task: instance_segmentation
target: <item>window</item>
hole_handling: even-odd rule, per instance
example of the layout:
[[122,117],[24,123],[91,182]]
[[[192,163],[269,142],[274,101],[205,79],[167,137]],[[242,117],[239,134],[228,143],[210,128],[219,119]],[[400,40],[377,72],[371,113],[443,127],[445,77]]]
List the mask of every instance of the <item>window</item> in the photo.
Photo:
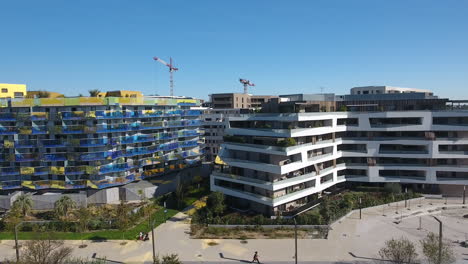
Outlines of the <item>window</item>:
[[15,98],[19,97],[23,97],[24,96],[23,92],[14,92],[14,96]]
[[3,93],[7,93],[8,91],[8,89],[6,88],[2,88],[1,91]]
[[363,91],[363,94],[369,94],[369,91]]

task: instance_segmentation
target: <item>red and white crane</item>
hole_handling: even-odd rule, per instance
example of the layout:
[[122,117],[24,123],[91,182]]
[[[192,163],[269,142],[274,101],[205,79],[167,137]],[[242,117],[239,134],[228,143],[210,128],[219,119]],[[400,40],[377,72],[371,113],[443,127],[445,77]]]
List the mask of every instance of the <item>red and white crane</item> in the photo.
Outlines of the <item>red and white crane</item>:
[[174,94],[174,87],[173,76],[173,72],[179,70],[178,68],[174,67],[174,65],[172,59],[173,58],[170,58],[170,62],[168,63],[161,59],[157,57],[153,57],[153,60],[157,61],[163,64],[169,68],[170,78],[170,95],[173,96]]
[[250,82],[249,80],[243,79],[239,79],[239,81],[243,84],[244,88],[244,94],[247,94],[248,92],[248,86],[255,86],[255,84]]

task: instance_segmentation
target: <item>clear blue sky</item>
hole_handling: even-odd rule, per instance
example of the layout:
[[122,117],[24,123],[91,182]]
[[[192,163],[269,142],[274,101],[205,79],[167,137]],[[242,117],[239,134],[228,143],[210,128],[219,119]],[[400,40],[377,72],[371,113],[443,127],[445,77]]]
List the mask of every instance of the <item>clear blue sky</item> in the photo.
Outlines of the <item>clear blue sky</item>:
[[246,78],[258,85],[251,90],[255,94],[317,93],[324,87],[324,92],[345,93],[353,86],[382,85],[431,89],[442,96],[468,100],[468,1],[391,0],[291,1],[254,0],[206,1],[202,0],[172,1],[143,0],[133,1],[104,0],[74,1],[29,0],[0,1],[0,83],[26,83],[31,90],[50,90],[72,95],[87,94],[88,89],[113,90],[118,89],[141,90],[146,94],[157,93],[165,96],[169,93],[167,68],[151,60],[154,55],[167,59],[172,56],[181,71],[175,73],[175,94],[206,98],[209,93],[243,91],[238,78]]

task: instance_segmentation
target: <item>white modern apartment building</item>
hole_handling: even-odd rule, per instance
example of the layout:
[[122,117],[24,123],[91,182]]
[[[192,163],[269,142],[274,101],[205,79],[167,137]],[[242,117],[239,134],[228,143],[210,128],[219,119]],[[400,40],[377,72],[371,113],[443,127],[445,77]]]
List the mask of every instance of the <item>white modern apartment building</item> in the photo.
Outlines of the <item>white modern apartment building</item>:
[[211,190],[222,192],[228,197],[228,201],[235,206],[246,208],[269,215],[298,213],[316,200],[316,194],[345,181],[378,183],[393,182],[422,185],[463,185],[468,184],[468,111],[432,110],[357,112],[303,112],[300,107],[308,104],[301,102],[295,105],[299,107],[293,111],[263,113],[230,118],[226,134],[232,135],[226,138],[219,155],[223,162],[211,177]]

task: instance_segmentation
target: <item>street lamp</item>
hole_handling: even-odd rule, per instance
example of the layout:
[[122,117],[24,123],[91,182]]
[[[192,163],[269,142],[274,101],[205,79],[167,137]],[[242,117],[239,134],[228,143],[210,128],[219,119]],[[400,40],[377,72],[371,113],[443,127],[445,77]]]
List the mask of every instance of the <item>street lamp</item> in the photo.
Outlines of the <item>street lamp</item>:
[[297,223],[295,217],[293,217],[295,229],[295,258],[294,256],[295,260],[295,264],[299,263],[298,262],[297,257]]
[[465,204],[465,198],[466,196],[465,195],[466,185],[464,185],[463,188],[463,204]]
[[438,217],[433,216],[435,220],[439,222],[439,246],[438,263],[441,264],[442,256],[442,221],[437,218]]
[[359,214],[361,220],[362,218],[362,200],[360,196],[359,198]]

